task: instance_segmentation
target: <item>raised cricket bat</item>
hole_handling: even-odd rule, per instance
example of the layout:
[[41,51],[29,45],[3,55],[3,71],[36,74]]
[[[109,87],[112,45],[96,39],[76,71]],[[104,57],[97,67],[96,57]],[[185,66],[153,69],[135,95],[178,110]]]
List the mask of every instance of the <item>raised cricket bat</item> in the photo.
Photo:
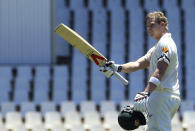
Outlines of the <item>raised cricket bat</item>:
[[[77,33],[70,28],[63,24],[59,24],[55,31],[55,32],[70,44],[76,48],[89,59],[94,62],[97,66],[104,66],[105,62],[106,64],[107,59],[99,52],[90,44],[82,37]],[[114,72],[114,76],[115,76],[124,83],[122,84],[128,85],[128,81],[117,72]]]

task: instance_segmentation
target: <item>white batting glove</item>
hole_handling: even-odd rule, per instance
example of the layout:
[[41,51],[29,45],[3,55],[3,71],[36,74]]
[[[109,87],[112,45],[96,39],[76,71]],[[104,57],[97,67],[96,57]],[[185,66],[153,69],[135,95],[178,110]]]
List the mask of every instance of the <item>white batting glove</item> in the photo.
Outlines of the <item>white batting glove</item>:
[[137,93],[137,94],[134,99],[135,102],[145,99],[147,99],[149,96],[150,95],[149,92],[145,91],[141,92]]
[[115,62],[113,61],[110,61],[106,62],[106,64],[104,66],[100,67],[100,71],[103,72],[106,77],[109,78],[113,75],[114,72],[118,72],[119,70],[120,65],[119,64],[115,64]]

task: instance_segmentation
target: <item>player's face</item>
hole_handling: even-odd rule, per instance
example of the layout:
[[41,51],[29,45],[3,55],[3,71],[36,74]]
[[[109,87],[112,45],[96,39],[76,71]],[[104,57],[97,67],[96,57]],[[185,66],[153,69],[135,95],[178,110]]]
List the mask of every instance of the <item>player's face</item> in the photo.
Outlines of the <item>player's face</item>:
[[154,19],[150,18],[146,20],[146,25],[148,34],[153,38],[157,40],[159,40],[161,36],[160,32],[161,34],[160,28],[160,24],[156,23]]

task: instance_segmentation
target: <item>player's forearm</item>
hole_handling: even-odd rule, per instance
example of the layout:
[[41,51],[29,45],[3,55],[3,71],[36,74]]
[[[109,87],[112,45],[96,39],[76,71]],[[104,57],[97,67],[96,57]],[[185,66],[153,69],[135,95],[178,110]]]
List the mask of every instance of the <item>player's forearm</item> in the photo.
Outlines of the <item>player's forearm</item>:
[[122,71],[120,72],[129,73],[134,72],[140,69],[139,63],[135,62],[128,62],[130,63],[123,64],[122,67]]
[[148,67],[150,63],[143,57],[141,57],[141,58],[134,62],[130,62],[122,65],[122,72],[127,73],[135,72],[135,71],[146,68]]

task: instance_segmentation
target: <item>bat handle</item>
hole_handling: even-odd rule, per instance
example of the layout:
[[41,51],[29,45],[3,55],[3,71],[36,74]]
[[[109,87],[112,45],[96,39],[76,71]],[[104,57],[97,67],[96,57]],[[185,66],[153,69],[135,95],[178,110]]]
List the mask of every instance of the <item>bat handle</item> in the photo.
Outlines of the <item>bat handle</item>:
[[129,82],[122,76],[117,72],[114,72],[114,76],[118,78],[124,85],[128,85]]

